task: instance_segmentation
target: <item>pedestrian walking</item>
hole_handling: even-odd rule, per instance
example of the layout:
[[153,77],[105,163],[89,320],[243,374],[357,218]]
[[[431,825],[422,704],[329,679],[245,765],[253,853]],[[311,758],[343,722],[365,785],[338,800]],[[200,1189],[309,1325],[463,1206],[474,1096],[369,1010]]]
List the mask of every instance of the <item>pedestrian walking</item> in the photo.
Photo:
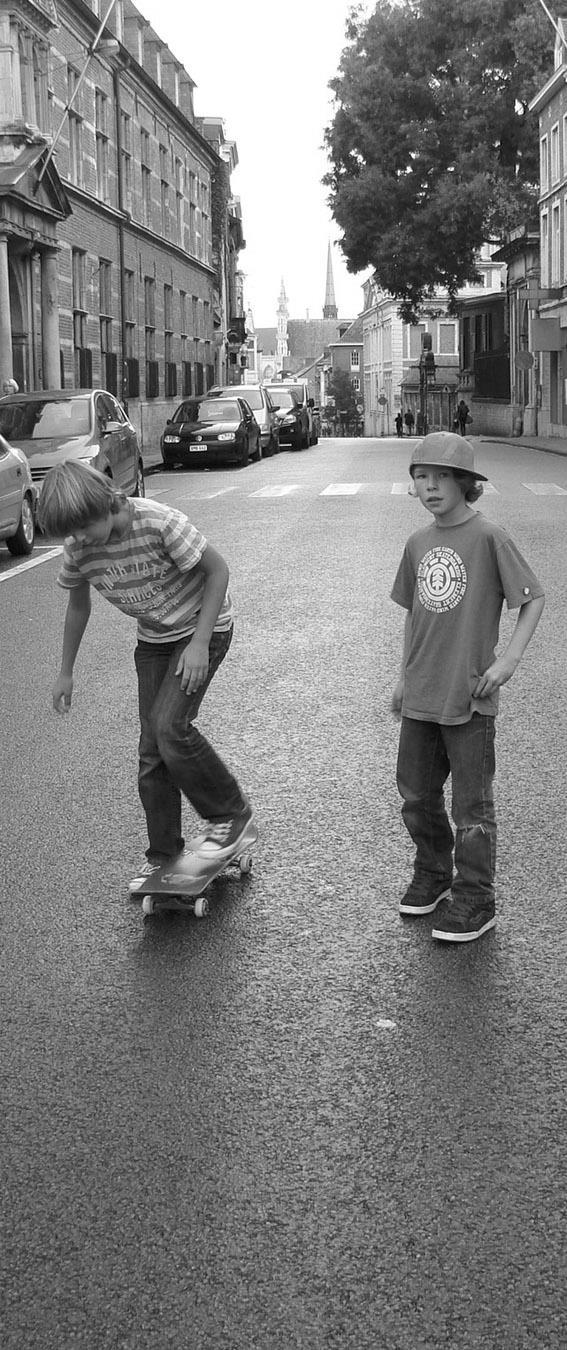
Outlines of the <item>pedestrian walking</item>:
[[[481,494],[485,477],[475,469],[473,447],[453,432],[434,432],[425,437],[412,454],[409,468],[415,494],[434,520],[409,538],[392,588],[392,599],[407,611],[401,674],[393,692],[392,709],[401,720],[396,782],[402,799],[402,818],[415,846],[414,876],[398,907],[402,915],[428,915],[451,894],[446,912],[435,924],[432,937],[453,943],[475,940],[495,925],[495,878],[496,826],[493,789],[495,724],[500,687],[512,677],[540,618],[545,603],[541,585],[507,532],[470,506]],[[514,632],[503,654],[495,657],[503,599],[509,608],[519,610]],[[454,834],[445,807],[444,784],[451,775]]]
[[459,431],[462,436],[466,436],[466,429],[469,418],[469,408],[465,401],[461,399],[457,407],[457,413],[456,413]]
[[186,797],[206,823],[198,853],[204,860],[231,854],[251,819],[253,813],[235,778],[194,724],[204,694],[232,643],[233,621],[226,562],[183,513],[159,502],[124,497],[103,474],[78,462],[66,461],[47,472],[41,493],[39,516],[43,529],[65,540],[59,583],[68,593],[61,667],[53,687],[53,704],[58,713],[70,710],[75,662],[91,611],[91,586],[118,609],[137,620],[138,642],[135,650],[141,729],[139,748],[139,793],[146,817],[149,844],[146,865],[137,875],[147,875],[182,850],[182,796]]
[[400,438],[403,436],[403,417],[401,411],[398,412],[395,418],[395,422],[397,437]]
[[414,423],[414,415],[411,409],[407,409],[404,417],[404,421],[407,428],[407,432],[408,436],[412,435]]

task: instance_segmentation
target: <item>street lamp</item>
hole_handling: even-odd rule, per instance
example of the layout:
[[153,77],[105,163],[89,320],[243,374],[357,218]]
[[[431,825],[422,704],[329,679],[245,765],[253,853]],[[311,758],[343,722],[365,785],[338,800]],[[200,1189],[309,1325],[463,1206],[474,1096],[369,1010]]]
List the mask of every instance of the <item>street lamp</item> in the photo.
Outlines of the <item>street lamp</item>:
[[428,428],[428,395],[430,384],[435,384],[435,361],[432,349],[432,335],[426,332],[421,335],[421,351],[419,363],[420,416],[422,434],[427,436]]

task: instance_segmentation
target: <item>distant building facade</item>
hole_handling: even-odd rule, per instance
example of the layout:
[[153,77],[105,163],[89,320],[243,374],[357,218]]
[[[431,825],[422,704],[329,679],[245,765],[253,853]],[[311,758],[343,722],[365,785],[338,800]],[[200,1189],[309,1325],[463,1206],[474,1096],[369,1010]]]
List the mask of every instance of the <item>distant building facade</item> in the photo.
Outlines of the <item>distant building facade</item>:
[[145,441],[161,429],[169,406],[182,395],[200,392],[226,376],[232,320],[242,318],[242,298],[236,288],[237,253],[244,245],[239,203],[230,194],[230,171],[236,161],[235,143],[226,140],[219,119],[194,119],[192,77],[129,0],[116,0],[94,55],[89,55],[100,31],[99,0],[27,0],[17,14],[11,0],[0,0],[0,378],[14,375],[21,388],[103,386],[123,398]]

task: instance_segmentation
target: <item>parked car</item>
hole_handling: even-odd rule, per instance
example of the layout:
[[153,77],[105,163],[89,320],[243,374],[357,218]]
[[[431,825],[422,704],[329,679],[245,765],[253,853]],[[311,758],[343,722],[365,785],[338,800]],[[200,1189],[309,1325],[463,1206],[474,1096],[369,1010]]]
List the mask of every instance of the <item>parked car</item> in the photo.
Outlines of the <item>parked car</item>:
[[314,400],[309,394],[309,388],[305,381],[284,380],[279,386],[270,386],[270,391],[275,402],[279,402],[272,388],[287,388],[293,392],[301,404],[304,411],[304,420],[308,428],[308,439],[304,441],[305,448],[310,445],[317,444],[318,440],[319,430],[314,421],[313,411],[315,404]]
[[309,412],[302,404],[296,393],[289,386],[281,385],[269,385],[269,392],[276,406],[279,425],[279,439],[281,444],[290,444],[293,449],[298,450],[308,447],[310,442]]
[[55,390],[13,394],[0,399],[0,434],[23,452],[28,461],[33,481],[40,484],[50,467],[69,459],[82,460],[111,477],[116,486],[129,495],[144,496],[143,462],[136,431],[122,407],[110,393],[102,390]]
[[0,436],[0,539],[5,540],[11,553],[16,556],[30,554],[34,548],[35,530],[35,521],[38,491],[33,482],[27,460],[20,450],[10,446],[4,437]]
[[241,466],[247,465],[249,458],[261,459],[260,429],[247,402],[241,397],[223,398],[207,394],[197,398],[186,399],[176,410],[172,418],[168,421],[161,439],[161,451],[164,464],[171,467],[176,464],[198,464],[223,461],[235,462]]
[[207,397],[230,397],[234,398],[235,394],[242,396],[251,409],[260,428],[262,455],[266,457],[276,454],[279,448],[278,421],[274,403],[267,388],[261,384],[236,386],[216,386],[209,390]]

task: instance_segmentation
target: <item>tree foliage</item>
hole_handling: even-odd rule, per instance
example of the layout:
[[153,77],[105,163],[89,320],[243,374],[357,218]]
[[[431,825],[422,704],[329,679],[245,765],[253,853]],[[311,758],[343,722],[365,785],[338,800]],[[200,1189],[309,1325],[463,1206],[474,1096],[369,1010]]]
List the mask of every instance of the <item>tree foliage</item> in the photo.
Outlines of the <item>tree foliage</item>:
[[353,387],[351,379],[347,371],[338,369],[333,372],[328,385],[328,391],[335,404],[337,411],[345,413],[351,416],[356,413],[359,396]]
[[414,321],[419,305],[440,286],[453,298],[461,285],[476,278],[475,257],[483,241],[501,241],[508,229],[535,216],[538,186],[538,117],[528,112],[529,101],[553,71],[554,33],[536,0],[379,0],[369,19],[353,10],[347,26],[347,42],[336,78],[330,83],[336,99],[334,119],[324,134],[331,167],[326,179],[332,212],[343,233],[342,246],[350,272],[372,267],[379,285],[400,301],[401,317]]

